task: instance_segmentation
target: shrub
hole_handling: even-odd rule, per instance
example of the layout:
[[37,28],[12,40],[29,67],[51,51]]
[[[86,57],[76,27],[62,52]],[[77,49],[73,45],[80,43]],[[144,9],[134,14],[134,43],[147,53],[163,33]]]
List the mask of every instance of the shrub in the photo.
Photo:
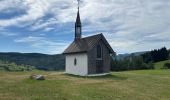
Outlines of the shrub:
[[164,66],[165,69],[170,69],[170,63],[165,63]]
[[26,65],[18,65],[14,63],[4,62],[0,61],[0,70],[5,71],[31,71],[35,69],[35,67],[34,66]]

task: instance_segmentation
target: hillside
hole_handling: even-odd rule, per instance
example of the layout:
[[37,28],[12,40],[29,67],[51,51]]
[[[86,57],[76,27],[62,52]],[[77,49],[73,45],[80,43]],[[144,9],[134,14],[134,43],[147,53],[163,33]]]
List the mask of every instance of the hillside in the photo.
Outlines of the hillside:
[[128,57],[135,56],[139,56],[149,51],[142,51],[140,52],[128,53],[122,54],[118,54],[116,57],[117,60],[121,60]]
[[170,63],[170,60],[165,60],[167,61],[162,61],[154,63],[155,69],[162,69],[165,63]]
[[[27,72],[0,72],[0,100],[169,100],[170,98],[170,70],[144,70],[140,71],[136,71],[116,72],[112,72],[112,74],[107,76],[99,77],[90,77],[92,78],[84,77],[80,77],[68,75],[66,75],[61,72],[45,72],[41,71]],[[29,79],[30,74],[35,74],[36,73],[45,75],[46,79],[46,80],[42,81],[38,81]]]
[[0,60],[2,61],[6,61],[11,63],[13,62],[17,64],[18,65],[30,65],[36,67],[37,69],[48,70],[64,70],[65,59],[64,55],[59,54],[57,55],[49,55],[45,54],[33,53],[0,53]]
[[16,71],[30,71],[35,70],[35,67],[28,65],[30,66],[26,65],[28,66],[24,65],[18,65],[14,63],[12,63],[0,61],[0,71],[13,71],[11,72]]

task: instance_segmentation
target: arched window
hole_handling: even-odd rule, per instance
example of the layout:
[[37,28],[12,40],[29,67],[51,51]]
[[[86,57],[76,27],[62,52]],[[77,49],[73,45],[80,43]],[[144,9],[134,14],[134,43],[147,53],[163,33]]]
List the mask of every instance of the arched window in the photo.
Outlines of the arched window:
[[75,67],[77,64],[77,59],[75,57],[74,62]]
[[102,58],[102,49],[100,45],[97,45],[97,58]]

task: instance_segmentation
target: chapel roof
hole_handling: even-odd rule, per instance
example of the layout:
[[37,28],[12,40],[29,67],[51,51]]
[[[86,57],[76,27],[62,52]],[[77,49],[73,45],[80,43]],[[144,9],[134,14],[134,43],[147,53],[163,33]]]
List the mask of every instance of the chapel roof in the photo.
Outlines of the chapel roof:
[[103,41],[107,48],[108,48],[109,52],[114,54],[115,53],[105,38],[102,33],[100,34],[99,34],[83,38],[79,39],[80,40],[75,40],[70,44],[68,48],[67,47],[63,53],[63,54],[67,54],[82,53],[87,52],[92,49],[96,44],[97,46],[97,43],[101,40]]

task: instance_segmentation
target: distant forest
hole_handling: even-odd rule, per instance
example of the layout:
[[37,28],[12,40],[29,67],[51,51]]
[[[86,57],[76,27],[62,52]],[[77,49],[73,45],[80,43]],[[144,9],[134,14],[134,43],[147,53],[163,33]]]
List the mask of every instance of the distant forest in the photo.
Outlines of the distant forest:
[[[53,55],[42,54],[36,53],[0,53],[0,70],[4,69],[8,71],[8,70],[17,71],[28,71],[34,69],[44,70],[51,71],[65,70],[65,56],[61,54]],[[154,68],[153,64],[156,62],[163,61],[169,59],[170,55],[170,50],[167,50],[164,46],[163,48],[145,52],[134,53],[130,54],[125,54],[120,56],[118,55],[115,57],[111,57],[112,61],[111,62],[111,70],[114,71],[136,70],[147,69],[154,69]],[[167,65],[169,65],[168,63]]]
[[7,63],[14,63],[19,66],[23,65],[24,66],[32,66],[36,68],[37,69],[42,70],[46,70],[50,71],[55,70],[64,70],[65,68],[65,56],[60,54],[56,55],[50,55],[35,53],[0,53],[0,61]]
[[[119,57],[119,56],[114,57],[114,58],[111,63],[111,67],[112,71],[118,71],[133,70],[150,69],[154,69],[154,63],[161,61],[164,61],[170,59],[170,50],[168,50],[164,47],[160,49],[157,49],[150,51],[138,53],[134,53],[127,55]],[[165,64],[168,66],[169,69],[169,63]]]

